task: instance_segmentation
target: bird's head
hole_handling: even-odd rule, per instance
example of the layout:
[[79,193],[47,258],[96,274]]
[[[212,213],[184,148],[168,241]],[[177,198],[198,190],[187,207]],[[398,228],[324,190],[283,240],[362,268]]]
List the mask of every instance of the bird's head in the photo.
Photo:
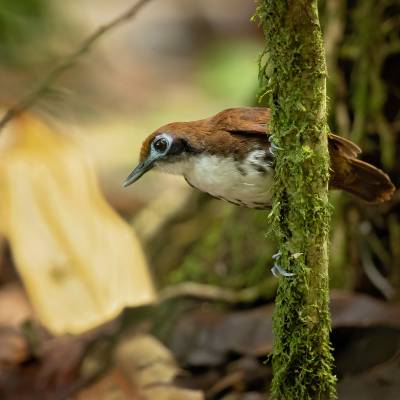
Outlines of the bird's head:
[[185,167],[192,155],[200,151],[197,141],[196,129],[197,127],[196,122],[187,123],[183,122],[174,123],[168,124],[158,129],[146,138],[141,147],[139,163],[133,170],[122,184],[126,187],[138,180],[142,176],[151,169],[159,170],[175,174],[183,174]]

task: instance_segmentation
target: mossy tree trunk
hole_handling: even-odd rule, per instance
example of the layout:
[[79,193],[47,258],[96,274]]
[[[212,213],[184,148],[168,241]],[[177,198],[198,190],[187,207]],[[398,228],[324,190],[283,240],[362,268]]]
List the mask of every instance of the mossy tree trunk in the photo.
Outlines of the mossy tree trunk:
[[329,340],[330,326],[328,282],[328,237],[330,218],[330,207],[328,201],[329,158],[327,141],[326,102],[326,70],[323,45],[316,0],[259,0],[257,13],[266,35],[266,51],[261,62],[261,75],[263,83],[263,94],[269,96],[272,109],[272,119],[270,125],[276,158],[273,207],[270,215],[274,232],[278,237],[281,256],[278,261],[281,267],[296,274],[292,277],[281,277],[276,302],[274,321],[275,342],[272,360],[274,375],[272,386],[272,396],[277,399],[335,399],[335,378],[332,372],[333,359]]

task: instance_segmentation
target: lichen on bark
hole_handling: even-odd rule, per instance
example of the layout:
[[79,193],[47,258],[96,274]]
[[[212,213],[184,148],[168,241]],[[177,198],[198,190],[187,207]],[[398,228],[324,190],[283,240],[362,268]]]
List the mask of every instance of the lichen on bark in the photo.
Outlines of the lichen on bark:
[[256,14],[264,30],[266,39],[266,49],[260,61],[261,95],[268,97],[272,110],[272,117],[269,127],[276,150],[273,208],[269,216],[272,223],[272,229],[278,239],[281,256],[279,260],[281,267],[297,274],[293,277],[281,278],[276,300],[274,323],[275,340],[272,361],[274,376],[272,384],[272,397],[278,399],[335,399],[335,378],[332,372],[333,360],[329,338],[330,328],[328,274],[328,238],[330,218],[330,208],[328,200],[329,158],[327,139],[328,131],[326,119],[326,69],[323,45],[316,0],[259,0]]

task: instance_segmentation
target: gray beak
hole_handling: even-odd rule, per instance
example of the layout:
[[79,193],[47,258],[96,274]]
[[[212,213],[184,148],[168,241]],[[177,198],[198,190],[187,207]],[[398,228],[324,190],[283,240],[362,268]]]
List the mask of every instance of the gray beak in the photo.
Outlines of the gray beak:
[[126,187],[137,181],[137,180],[153,167],[156,160],[155,158],[149,159],[149,158],[144,161],[138,164],[134,169],[129,175],[123,183],[123,187]]

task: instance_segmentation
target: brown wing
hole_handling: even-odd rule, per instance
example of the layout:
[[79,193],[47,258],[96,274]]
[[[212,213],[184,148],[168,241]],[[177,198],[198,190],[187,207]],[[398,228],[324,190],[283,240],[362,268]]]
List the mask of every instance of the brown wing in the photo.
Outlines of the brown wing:
[[[259,107],[243,107],[239,108],[232,108],[222,111],[210,119],[216,130],[223,130],[231,133],[244,134],[268,134],[268,125],[270,118],[271,111],[269,108]],[[329,143],[330,149],[332,149],[344,156],[349,157],[356,157],[361,153],[361,149],[356,144],[345,138],[331,133],[329,136]]]
[[211,118],[211,122],[214,126],[216,130],[224,130],[233,133],[237,132],[243,134],[247,133],[254,134],[266,134],[268,129],[268,124],[270,117],[270,109],[261,107],[242,107],[240,108],[233,108],[222,111]]

